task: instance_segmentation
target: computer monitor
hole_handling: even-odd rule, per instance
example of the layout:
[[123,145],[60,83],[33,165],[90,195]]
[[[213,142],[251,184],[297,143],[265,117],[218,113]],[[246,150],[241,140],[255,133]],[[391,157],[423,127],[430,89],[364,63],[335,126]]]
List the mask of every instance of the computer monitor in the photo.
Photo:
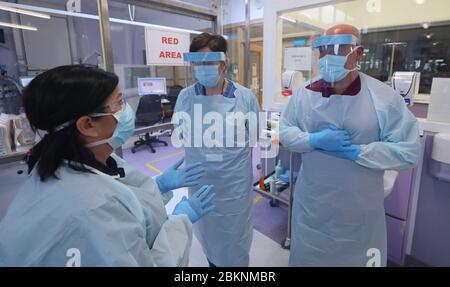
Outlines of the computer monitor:
[[162,95],[166,95],[167,93],[166,78],[138,78],[138,93],[140,96],[144,95],[153,94]]
[[35,77],[20,77],[20,83],[22,87],[26,87],[34,78]]

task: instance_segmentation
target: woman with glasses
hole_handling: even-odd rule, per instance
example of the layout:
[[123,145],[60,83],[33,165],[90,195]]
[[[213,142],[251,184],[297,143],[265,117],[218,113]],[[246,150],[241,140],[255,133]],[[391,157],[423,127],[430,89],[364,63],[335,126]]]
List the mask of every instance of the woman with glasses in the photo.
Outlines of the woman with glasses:
[[198,164],[180,168],[183,159],[155,179],[143,175],[114,154],[113,150],[121,145],[132,135],[134,128],[134,112],[124,100],[118,84],[118,76],[93,67],[74,65],[54,68],[36,77],[24,90],[24,104],[27,116],[33,128],[46,131],[45,137],[31,149],[28,157],[29,177],[13,201],[0,225],[0,266],[186,266],[192,240],[192,224],[215,207],[210,204],[214,196],[211,186],[202,185],[193,196],[178,203],[172,215],[167,215],[165,205],[172,196],[172,190],[182,187],[196,185],[205,172]]

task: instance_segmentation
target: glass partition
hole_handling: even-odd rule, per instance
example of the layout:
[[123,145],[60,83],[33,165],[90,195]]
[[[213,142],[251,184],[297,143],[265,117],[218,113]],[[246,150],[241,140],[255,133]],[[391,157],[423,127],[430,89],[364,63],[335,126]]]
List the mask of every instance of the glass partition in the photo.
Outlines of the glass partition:
[[[353,25],[361,30],[362,38],[362,44],[365,48],[364,58],[361,62],[361,71],[390,85],[394,72],[417,72],[419,83],[415,92],[415,97],[419,97],[430,93],[433,77],[450,77],[449,67],[450,57],[449,51],[450,43],[450,1],[442,0],[398,0],[394,1],[386,0],[354,0],[352,1],[338,1],[334,4],[316,7],[305,8],[280,14],[281,23],[289,22],[291,27],[283,27],[283,41],[277,45],[282,45],[283,61],[288,54],[286,48],[296,44],[307,46],[311,44],[311,39],[333,25],[344,23]],[[276,97],[278,102],[286,101],[281,94],[282,85],[280,85],[280,92]],[[290,34],[295,35],[287,41],[285,36]],[[283,64],[281,74],[287,69]]]
[[9,140],[7,152],[2,148],[0,155],[20,153],[24,152],[30,148],[36,139],[30,136],[28,141],[19,135],[28,135],[23,106],[21,91],[35,76],[56,66],[84,63],[102,67],[103,63],[97,5],[97,1],[81,1],[80,5],[70,6],[67,1],[53,0],[22,0],[18,1],[0,1],[0,67],[1,71],[0,82],[0,116],[3,124],[6,119],[10,122],[9,129],[12,136]]

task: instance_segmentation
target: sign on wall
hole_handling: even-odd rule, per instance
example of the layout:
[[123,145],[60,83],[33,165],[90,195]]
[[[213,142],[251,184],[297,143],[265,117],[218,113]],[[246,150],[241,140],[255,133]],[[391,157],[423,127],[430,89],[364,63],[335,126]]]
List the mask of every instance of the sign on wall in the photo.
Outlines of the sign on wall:
[[305,71],[311,71],[311,47],[295,47],[293,48],[285,48],[284,61],[284,67],[286,70]]
[[189,52],[190,38],[190,34],[188,33],[160,30],[148,27],[146,27],[145,32],[146,57],[147,65],[159,65],[180,66],[184,66],[183,57],[183,52]]

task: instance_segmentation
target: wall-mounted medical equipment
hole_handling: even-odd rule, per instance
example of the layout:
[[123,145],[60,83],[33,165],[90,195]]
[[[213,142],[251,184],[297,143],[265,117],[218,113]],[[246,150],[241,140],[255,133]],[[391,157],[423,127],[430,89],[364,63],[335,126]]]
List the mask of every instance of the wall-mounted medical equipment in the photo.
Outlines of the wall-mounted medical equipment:
[[302,73],[298,71],[285,71],[282,75],[282,95],[285,96],[291,96],[295,91],[299,89],[301,85],[305,82],[305,78],[304,78]]
[[2,113],[18,115],[20,109],[23,105],[23,102],[21,90],[21,86],[12,78],[6,75],[0,75],[0,113]]
[[414,94],[418,94],[420,78],[420,73],[412,72],[394,72],[392,79],[392,87],[404,98],[405,102],[409,107],[413,105]]

